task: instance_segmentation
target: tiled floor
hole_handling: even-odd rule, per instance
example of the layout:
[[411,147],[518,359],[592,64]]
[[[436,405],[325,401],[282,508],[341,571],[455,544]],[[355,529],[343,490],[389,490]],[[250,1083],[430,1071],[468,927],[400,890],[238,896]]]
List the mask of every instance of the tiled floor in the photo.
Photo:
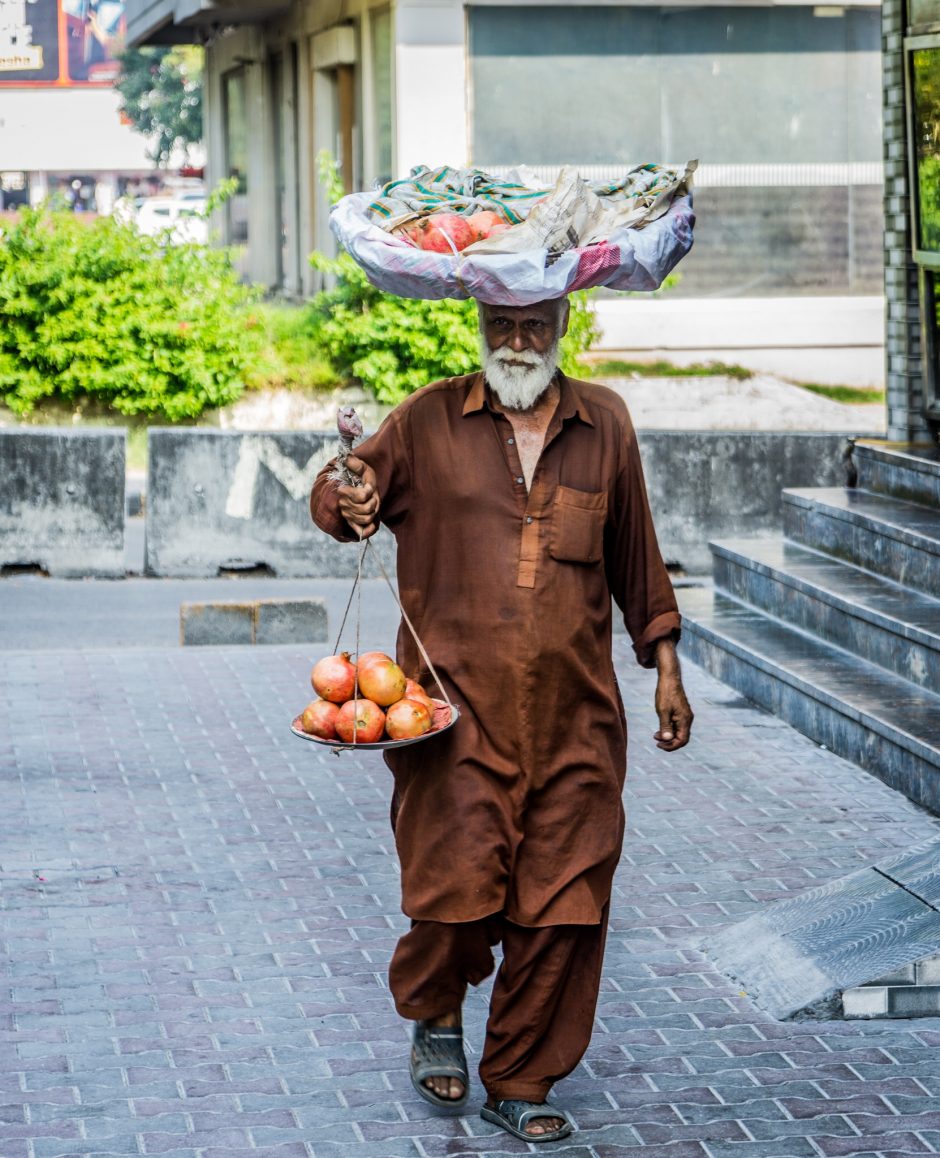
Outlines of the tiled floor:
[[[391,1009],[383,970],[403,920],[387,817],[389,777],[378,755],[333,757],[291,737],[288,720],[307,701],[308,654],[297,648],[4,653],[0,671],[0,1157],[161,1154],[171,1158],[237,1158],[246,1153],[283,1158],[426,1158],[535,1152],[477,1118],[478,1096],[464,1118],[441,1117],[413,1094],[406,1072],[407,1030]],[[635,1154],[698,1158],[904,1155],[940,1153],[940,1021],[776,1023],[714,971],[696,947],[704,931],[753,911],[768,900],[826,881],[940,832],[940,823],[874,779],[817,747],[689,665],[686,681],[697,715],[693,745],[670,757],[654,749],[651,674],[637,668],[622,637],[615,648],[632,734],[628,800],[630,829],[619,875],[596,1031],[584,1063],[554,1093],[580,1126],[573,1139],[543,1148],[567,1158]],[[479,1046],[486,991],[467,1001],[468,1042]]]

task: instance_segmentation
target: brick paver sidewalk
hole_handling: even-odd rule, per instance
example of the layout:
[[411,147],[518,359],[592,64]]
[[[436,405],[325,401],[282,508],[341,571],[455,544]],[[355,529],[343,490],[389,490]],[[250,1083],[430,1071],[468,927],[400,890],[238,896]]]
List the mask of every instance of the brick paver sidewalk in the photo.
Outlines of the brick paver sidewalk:
[[[387,816],[389,776],[377,755],[332,757],[290,736],[288,719],[305,701],[309,659],[299,648],[6,654],[0,665],[0,971],[0,1157],[159,1154],[171,1157],[378,1158],[537,1153],[478,1119],[479,1087],[465,1118],[441,1117],[412,1093],[406,1070],[408,1039],[387,995],[384,969],[396,936],[403,928]],[[697,713],[695,746],[669,758],[652,747],[652,676],[636,668],[622,638],[616,656],[631,720],[630,831],[617,886],[605,977],[593,1043],[583,1065],[555,1093],[581,1126],[574,1139],[542,1149],[567,1158],[637,1154],[673,1158],[940,1153],[940,1021],[778,1024],[757,1010],[694,948],[703,931],[751,912],[764,901],[826,881],[938,832],[938,822],[872,778],[805,740],[690,666],[686,678]],[[485,991],[467,1002],[468,1041],[479,1046]]]

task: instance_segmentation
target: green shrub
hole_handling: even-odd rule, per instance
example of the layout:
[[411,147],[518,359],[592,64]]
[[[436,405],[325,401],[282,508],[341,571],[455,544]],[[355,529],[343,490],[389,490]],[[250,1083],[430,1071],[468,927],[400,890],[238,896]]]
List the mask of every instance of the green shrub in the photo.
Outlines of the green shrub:
[[245,386],[249,389],[323,390],[341,385],[341,381],[314,335],[313,319],[309,305],[298,306],[281,302],[262,303],[255,311],[260,323],[264,344],[245,378]]
[[[315,252],[310,259],[315,268],[337,279],[335,288],[323,291],[312,300],[313,336],[331,360],[339,377],[358,379],[381,403],[396,404],[417,389],[436,379],[468,373],[480,366],[478,313],[475,301],[402,299],[376,290],[350,255],[342,254],[335,260]],[[575,376],[583,371],[579,358],[598,337],[596,320],[587,293],[572,293],[568,334],[562,343],[562,369]]]
[[173,421],[196,417],[205,409],[225,405],[239,396],[246,371],[256,358],[263,340],[258,319],[247,307],[258,299],[258,292],[241,284],[226,252],[192,244],[168,244],[166,238],[141,237],[131,225],[109,217],[88,223],[63,210],[24,209],[0,239],[0,398],[15,414],[26,415],[45,399],[99,401],[126,415],[149,415]]

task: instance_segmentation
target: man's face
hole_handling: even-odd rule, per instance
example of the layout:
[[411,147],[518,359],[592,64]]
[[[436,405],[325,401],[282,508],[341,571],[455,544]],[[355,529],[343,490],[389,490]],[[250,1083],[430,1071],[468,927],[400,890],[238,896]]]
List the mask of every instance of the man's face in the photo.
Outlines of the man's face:
[[524,307],[480,305],[481,353],[487,382],[502,404],[509,409],[525,411],[534,406],[548,388],[557,368],[559,339],[567,330],[568,302],[550,301]]
[[483,304],[481,308],[483,333],[490,352],[506,347],[503,359],[509,362],[508,351],[519,352],[530,350],[544,355],[567,329],[567,306],[564,307],[564,327],[559,327],[559,302],[549,301],[525,307],[498,306]]

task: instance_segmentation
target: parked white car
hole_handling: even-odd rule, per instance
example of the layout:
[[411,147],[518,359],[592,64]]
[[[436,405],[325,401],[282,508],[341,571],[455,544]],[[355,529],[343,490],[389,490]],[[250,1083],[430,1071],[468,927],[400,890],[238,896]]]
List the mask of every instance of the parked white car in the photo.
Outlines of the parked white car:
[[142,200],[136,212],[136,224],[139,231],[147,235],[154,236],[169,230],[170,241],[179,242],[193,242],[203,244],[208,243],[208,224],[205,219],[206,197],[185,196],[176,198],[147,198]]

